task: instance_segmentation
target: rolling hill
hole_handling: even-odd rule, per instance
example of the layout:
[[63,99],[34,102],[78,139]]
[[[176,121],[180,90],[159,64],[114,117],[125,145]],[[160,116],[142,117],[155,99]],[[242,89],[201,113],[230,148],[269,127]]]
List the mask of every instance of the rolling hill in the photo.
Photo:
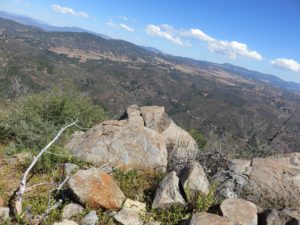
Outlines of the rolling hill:
[[58,85],[64,87],[73,85],[86,94],[91,96],[95,102],[103,105],[110,113],[116,117],[120,116],[125,108],[131,104],[146,105],[160,105],[165,106],[167,113],[185,128],[195,128],[204,133],[209,142],[208,148],[221,148],[225,151],[230,151],[234,153],[251,151],[255,149],[262,152],[266,149],[274,151],[296,151],[300,149],[300,141],[297,137],[300,131],[300,84],[284,81],[274,76],[252,71],[229,64],[219,64],[187,58],[168,55],[148,48],[138,46],[122,40],[106,39],[91,33],[53,31],[49,32],[34,26],[29,26],[5,19],[0,19],[0,96],[5,99],[14,99],[30,93],[42,91]]

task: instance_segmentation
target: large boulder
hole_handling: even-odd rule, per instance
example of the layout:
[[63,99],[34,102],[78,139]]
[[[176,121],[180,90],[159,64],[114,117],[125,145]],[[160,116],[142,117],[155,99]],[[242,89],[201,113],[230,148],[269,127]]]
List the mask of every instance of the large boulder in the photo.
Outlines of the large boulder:
[[191,162],[182,170],[179,176],[180,180],[186,195],[189,200],[192,200],[196,198],[198,193],[207,194],[208,194],[210,187],[209,181],[208,180],[201,165],[197,162]]
[[83,160],[98,165],[104,164],[108,162],[114,167],[126,169],[139,169],[152,170],[156,169],[164,171],[167,165],[167,160],[168,154],[163,136],[157,132],[149,128],[144,126],[144,121],[138,106],[130,106],[127,110],[125,116],[120,120],[109,120],[95,126],[87,131],[87,132],[74,135],[70,142],[66,147],[71,153],[78,156]]
[[191,220],[189,224],[190,225],[233,225],[227,219],[217,215],[209,213],[203,212],[199,213],[197,213],[193,215]]
[[175,172],[173,171],[166,175],[159,185],[159,187],[156,191],[154,200],[152,204],[152,208],[167,208],[173,205],[179,204],[180,205],[185,205],[185,201],[180,192],[179,183],[179,179]]
[[226,189],[227,197],[231,196],[235,197],[241,194],[253,202],[263,207],[271,205],[276,208],[297,207],[300,205],[300,153],[293,153],[280,156],[275,156],[264,158],[255,158],[252,160],[233,160],[230,166],[230,170],[228,173],[231,177],[226,177],[227,181],[221,183],[226,184],[226,185],[222,187],[220,191],[224,193]]
[[97,209],[101,207],[107,209],[120,209],[122,204],[125,200],[125,196],[119,187],[115,182],[111,176],[95,168],[92,168],[87,170],[79,170],[69,179],[68,184],[71,191],[75,197],[80,203],[88,206],[93,209]]
[[256,205],[251,202],[241,199],[235,198],[231,198],[233,199],[227,199],[223,201],[220,207],[223,215],[223,217],[227,218],[232,224],[247,225],[257,225],[258,221],[257,214],[257,209]]
[[154,130],[162,135],[166,144],[169,153],[168,157],[169,167],[174,170],[179,171],[185,163],[192,161],[196,158],[199,152],[198,146],[196,142],[190,134],[175,124],[173,120],[165,113],[164,107],[151,106],[140,107],[140,111],[145,123],[145,126],[149,128]]

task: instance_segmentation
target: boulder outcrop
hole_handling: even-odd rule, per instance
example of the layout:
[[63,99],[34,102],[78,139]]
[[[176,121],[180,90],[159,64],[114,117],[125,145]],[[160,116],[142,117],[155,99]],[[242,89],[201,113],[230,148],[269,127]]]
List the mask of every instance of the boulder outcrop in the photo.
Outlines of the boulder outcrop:
[[109,120],[95,126],[83,133],[76,133],[66,147],[70,152],[84,160],[97,166],[109,162],[114,167],[126,169],[152,169],[165,171],[168,163],[171,168],[177,171],[186,163],[196,158],[198,152],[198,148],[197,144],[190,134],[176,125],[173,121],[165,112],[164,107],[152,106],[139,107],[135,105],[128,107],[125,113],[120,120]]
[[225,182],[223,182],[224,186],[221,188],[221,192],[225,193],[225,197],[235,197],[242,193],[248,199],[260,206],[269,205],[280,208],[291,207],[298,207],[300,204],[300,198],[298,197],[300,194],[300,153],[292,153],[281,156],[275,156],[264,158],[255,158],[252,160],[232,160],[229,173],[231,174],[230,178]]

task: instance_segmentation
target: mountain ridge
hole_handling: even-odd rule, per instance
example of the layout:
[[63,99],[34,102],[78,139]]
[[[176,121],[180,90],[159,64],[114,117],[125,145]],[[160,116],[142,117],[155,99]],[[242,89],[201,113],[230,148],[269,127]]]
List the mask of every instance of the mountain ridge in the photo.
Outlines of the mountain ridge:
[[[248,139],[254,146],[262,142],[270,145],[275,150],[293,151],[300,148],[300,141],[297,137],[300,125],[299,103],[300,93],[296,91],[279,88],[275,85],[248,77],[247,72],[243,77],[233,70],[230,66],[168,55],[146,50],[127,41],[111,39],[104,39],[93,34],[65,32],[47,32],[37,28],[20,24],[10,20],[0,19],[1,38],[0,43],[0,97],[7,99],[15,99],[29,94],[46,90],[58,85],[64,88],[73,85],[85,94],[91,96],[95,102],[103,105],[105,109],[117,118],[128,105],[157,105],[164,106],[167,112],[179,125],[189,129],[194,128],[204,133],[207,138],[221,140],[232,143],[227,148],[234,148],[238,145],[237,151],[247,148],[249,144],[242,141]],[[251,139],[248,134],[256,134]]]

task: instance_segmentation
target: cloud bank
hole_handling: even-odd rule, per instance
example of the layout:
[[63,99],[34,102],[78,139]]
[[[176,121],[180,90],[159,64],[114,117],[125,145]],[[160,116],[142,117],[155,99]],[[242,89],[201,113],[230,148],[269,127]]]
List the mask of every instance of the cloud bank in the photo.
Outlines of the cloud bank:
[[78,17],[85,18],[89,18],[89,17],[88,13],[84,12],[78,12],[71,8],[65,7],[55,4],[54,4],[51,6],[53,10],[57,12],[62,14],[66,14]]
[[243,43],[237,41],[233,41],[219,40],[208,35],[201,30],[196,28],[192,28],[188,30],[184,29],[176,29],[172,26],[167,24],[156,25],[148,24],[145,30],[147,34],[154,36],[158,36],[163,38],[175,44],[179,45],[183,45],[190,46],[190,45],[183,41],[182,38],[191,38],[199,40],[206,43],[209,51],[220,54],[225,55],[233,59],[240,57],[257,60],[261,60],[263,59],[262,55],[255,51],[249,49],[247,45]]
[[292,59],[282,58],[279,58],[271,60],[271,64],[276,67],[278,68],[287,70],[295,72],[300,72],[300,63],[299,63],[296,61]]

